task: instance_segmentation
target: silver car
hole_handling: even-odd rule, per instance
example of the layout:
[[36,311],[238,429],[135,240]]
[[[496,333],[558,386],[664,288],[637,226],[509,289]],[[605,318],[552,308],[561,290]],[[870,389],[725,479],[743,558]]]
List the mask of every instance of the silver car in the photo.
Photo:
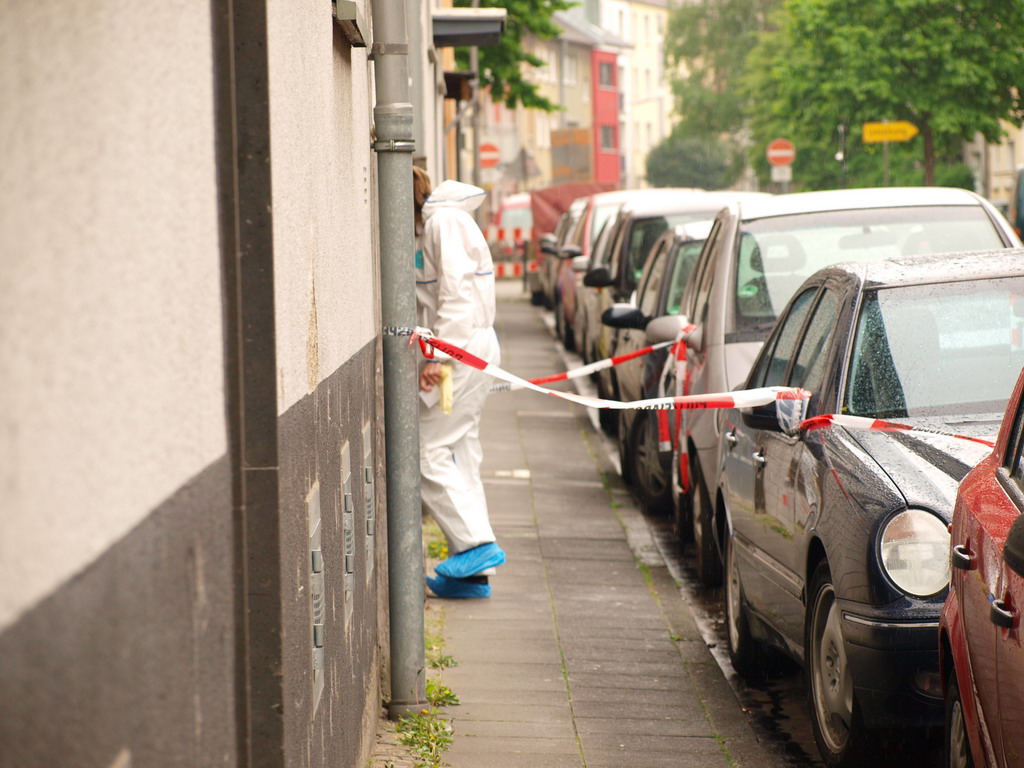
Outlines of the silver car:
[[[687,367],[683,381],[674,381],[674,392],[693,395],[729,391],[742,383],[778,315],[804,280],[821,268],[843,261],[872,261],[918,254],[1019,247],[1021,242],[1003,216],[987,201],[968,190],[941,188],[880,188],[803,193],[733,203],[719,213],[682,299],[678,326],[694,324],[687,336]],[[707,483],[718,477],[722,410],[684,410],[674,460],[675,529],[684,540],[692,533],[699,579],[706,584],[720,584],[722,573],[719,533],[711,529],[713,500]]]

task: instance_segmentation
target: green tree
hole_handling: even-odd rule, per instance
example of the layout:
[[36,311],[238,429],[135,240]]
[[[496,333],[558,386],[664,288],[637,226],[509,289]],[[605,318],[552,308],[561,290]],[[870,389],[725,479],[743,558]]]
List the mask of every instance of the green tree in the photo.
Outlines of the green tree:
[[726,188],[735,181],[741,169],[742,156],[729,145],[712,137],[688,136],[677,128],[664,141],[652,149],[647,157],[647,180],[653,187],[697,187],[714,190]]
[[[762,107],[750,113],[755,158],[774,135],[786,135],[805,149],[803,161],[798,153],[797,169],[838,151],[837,128],[843,124],[848,132],[847,165],[879,163],[878,148],[860,144],[859,133],[862,122],[885,120],[909,120],[921,130],[908,148],[890,147],[890,160],[909,150],[921,159],[924,184],[935,184],[937,167],[955,162],[960,142],[980,133],[990,142],[1000,139],[1002,118],[1020,126],[1024,113],[1021,98],[1024,82],[1024,3],[1020,0],[822,0],[785,0],[783,12],[776,17],[776,29],[761,36],[757,51],[751,56],[744,93],[760,95]],[[833,174],[841,170],[833,161]]]
[[743,127],[747,94],[739,87],[747,66],[747,54],[756,44],[759,33],[767,28],[771,11],[779,5],[781,0],[703,0],[703,2],[681,4],[671,12],[665,41],[666,57],[669,70],[681,73],[672,79],[677,111],[681,118],[680,132],[693,136],[715,136],[725,133],[736,133]]
[[[479,47],[480,86],[490,88],[493,99],[513,110],[519,105],[529,108],[536,108],[551,112],[561,108],[539,94],[537,86],[525,79],[523,65],[534,67],[544,66],[544,61],[526,51],[523,46],[523,39],[528,33],[545,40],[559,36],[563,32],[551,18],[555,12],[568,9],[575,3],[570,0],[482,0],[474,4],[473,0],[455,0],[456,7],[482,7],[503,8],[507,10],[506,31],[498,45]],[[460,68],[469,69],[469,49],[458,49],[456,53]]]

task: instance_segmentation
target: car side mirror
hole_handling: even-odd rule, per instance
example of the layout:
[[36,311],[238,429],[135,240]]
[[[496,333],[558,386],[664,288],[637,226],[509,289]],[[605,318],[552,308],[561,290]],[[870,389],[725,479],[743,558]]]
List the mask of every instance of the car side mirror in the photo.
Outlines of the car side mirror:
[[649,344],[656,344],[677,339],[681,330],[688,324],[685,316],[673,315],[662,315],[651,320],[646,327],[646,339]]
[[781,433],[783,429],[779,421],[776,406],[774,402],[765,405],[740,409],[741,418],[743,422],[748,428]]
[[611,286],[613,281],[610,271],[606,266],[593,267],[583,278],[583,285],[590,287],[599,288]]
[[562,260],[566,260],[573,259],[583,254],[580,246],[575,244],[564,245],[558,256]]
[[1019,515],[1011,525],[1004,546],[1004,561],[1009,568],[1020,576],[1024,577],[1024,515]]
[[579,255],[572,260],[572,271],[575,273],[584,273],[588,271],[590,263],[590,257],[587,255]]
[[557,237],[552,233],[546,233],[540,237],[540,249],[543,253],[551,255],[557,255]]
[[648,319],[643,314],[640,309],[631,304],[623,303],[617,303],[605,310],[601,317],[602,323],[611,327],[627,329],[643,329],[647,324]]
[[740,409],[741,420],[749,428],[786,434],[791,436],[799,434],[803,422],[807,412],[807,399],[780,399],[764,405]]

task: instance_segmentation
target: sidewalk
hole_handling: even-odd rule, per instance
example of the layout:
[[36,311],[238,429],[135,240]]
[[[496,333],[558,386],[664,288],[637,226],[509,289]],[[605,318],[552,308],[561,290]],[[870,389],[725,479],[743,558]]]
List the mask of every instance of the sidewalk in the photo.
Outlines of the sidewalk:
[[[758,744],[733,693],[699,633],[692,616],[652,542],[645,523],[606,455],[583,407],[530,391],[496,393],[489,399],[482,427],[485,455],[483,472],[493,525],[509,561],[491,579],[493,598],[474,601],[427,599],[427,617],[443,615],[444,651],[459,663],[441,676],[462,702],[446,709],[455,737],[444,761],[453,768],[514,768],[710,766],[772,766],[777,763]],[[503,346],[503,368],[527,378],[558,372],[565,366],[538,309],[529,305],[518,280],[499,283],[498,332]]]

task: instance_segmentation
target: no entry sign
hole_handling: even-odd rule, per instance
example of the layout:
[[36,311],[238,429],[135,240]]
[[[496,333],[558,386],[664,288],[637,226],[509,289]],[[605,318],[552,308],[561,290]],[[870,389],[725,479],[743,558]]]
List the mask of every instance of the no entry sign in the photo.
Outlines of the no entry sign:
[[792,142],[784,138],[779,138],[770,142],[766,151],[766,156],[769,163],[774,166],[787,166],[793,164],[796,154],[795,147]]
[[482,143],[480,146],[480,166],[483,168],[493,168],[499,165],[500,159],[500,152],[498,146],[492,143]]

